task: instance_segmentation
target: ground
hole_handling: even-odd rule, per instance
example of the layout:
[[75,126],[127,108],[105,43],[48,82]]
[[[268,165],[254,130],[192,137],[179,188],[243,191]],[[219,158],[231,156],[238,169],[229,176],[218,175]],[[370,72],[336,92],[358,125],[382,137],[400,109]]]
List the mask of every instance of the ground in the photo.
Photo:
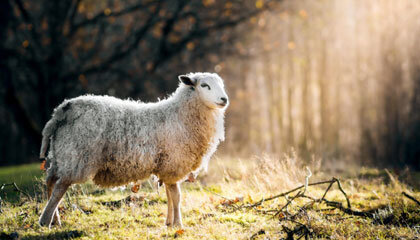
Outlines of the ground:
[[[339,171],[334,172],[321,170],[320,164],[309,164],[312,174],[308,183],[338,178],[351,203],[351,211],[369,213],[369,216],[355,216],[344,212],[323,202],[313,202],[309,197],[321,199],[329,184],[308,186],[303,197],[293,198],[299,191],[288,194],[288,198],[280,197],[257,204],[262,199],[266,199],[304,184],[308,171],[292,157],[279,159],[267,157],[248,159],[221,157],[212,160],[212,166],[208,173],[195,182],[182,184],[182,209],[184,229],[164,227],[166,212],[166,196],[164,188],[157,188],[156,183],[150,180],[143,183],[137,193],[131,192],[130,187],[104,190],[96,187],[91,183],[73,186],[67,193],[60,206],[62,227],[54,226],[50,229],[38,226],[38,218],[46,202],[43,180],[44,176],[38,164],[0,169],[0,184],[4,183],[15,182],[22,192],[29,192],[30,198],[21,193],[13,191],[14,186],[6,186],[1,190],[0,239],[104,239],[279,239],[287,237],[287,233],[296,229],[294,237],[305,236],[321,239],[329,238],[338,239],[420,239],[420,206],[401,193],[404,192],[416,199],[420,199],[420,192],[416,183],[420,182],[417,174],[407,170],[400,172],[388,170],[357,168],[345,172]],[[342,209],[346,209],[346,199],[335,183],[324,199],[341,203]]]

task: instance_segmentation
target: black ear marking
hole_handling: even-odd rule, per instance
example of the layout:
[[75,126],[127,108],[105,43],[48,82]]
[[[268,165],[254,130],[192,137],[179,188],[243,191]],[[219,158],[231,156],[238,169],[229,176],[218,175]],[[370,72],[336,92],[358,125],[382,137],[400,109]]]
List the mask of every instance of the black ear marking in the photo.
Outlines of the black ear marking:
[[189,77],[185,75],[181,75],[177,77],[179,78],[178,79],[185,84],[191,86],[195,86],[195,84],[196,82],[192,79]]

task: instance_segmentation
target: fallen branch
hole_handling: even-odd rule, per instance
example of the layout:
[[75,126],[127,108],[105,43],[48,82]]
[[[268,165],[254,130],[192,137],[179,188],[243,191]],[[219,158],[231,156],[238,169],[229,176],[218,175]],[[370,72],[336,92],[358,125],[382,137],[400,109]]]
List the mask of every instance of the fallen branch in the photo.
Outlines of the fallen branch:
[[338,180],[340,179],[332,178],[335,179],[339,189],[345,197],[346,199],[348,208],[351,208],[351,205],[348,197],[346,193],[343,189],[341,185],[341,182]]
[[260,230],[252,235],[249,239],[252,240],[256,238],[256,237],[260,235],[265,234],[265,230],[263,229]]
[[[299,239],[305,237],[305,240],[317,234],[314,233],[310,223],[310,215],[308,215],[308,210],[321,211],[339,210],[343,213],[348,215],[372,219],[373,223],[382,224],[393,224],[397,219],[390,206],[382,206],[377,208],[364,211],[356,210],[352,208],[349,198],[346,192],[345,192],[339,179],[334,177],[330,180],[312,183],[308,183],[310,177],[312,174],[308,168],[308,173],[305,179],[305,184],[288,191],[267,198],[263,198],[257,202],[250,204],[235,205],[233,210],[235,211],[244,208],[253,208],[261,205],[265,202],[282,197],[285,197],[286,201],[285,205],[276,209],[267,209],[255,208],[255,211],[264,214],[268,214],[278,218],[281,221],[285,221],[294,224],[293,228],[288,228],[287,226],[283,226],[283,232],[287,235],[286,239]],[[338,189],[344,197],[347,205],[342,202],[328,200],[326,196],[336,182]],[[315,198],[307,194],[308,186],[322,185],[327,183],[328,185],[321,198]],[[307,200],[300,208],[290,213],[288,207],[299,198],[303,198]],[[313,209],[314,203],[323,203],[328,207],[324,209]],[[420,205],[420,201],[405,192],[402,192],[403,195]],[[302,223],[298,220],[303,216],[307,217],[306,223]],[[249,238],[253,239],[260,234],[256,233]],[[295,192],[297,193],[290,195]]]
[[215,192],[211,190],[206,187],[202,187],[202,189],[212,194],[222,198],[226,200],[230,200],[233,201],[233,200],[226,197]]
[[29,198],[29,200],[32,200],[32,197],[27,193],[19,188],[15,182],[11,183],[3,184],[0,186],[0,190],[3,191],[4,188],[7,187],[12,186],[14,189],[14,191],[18,192],[22,194],[23,194]]
[[334,183],[333,181],[332,181],[327,188],[323,195],[321,199],[322,202],[323,198],[324,200],[328,192]]
[[295,229],[289,229],[288,227],[284,226],[283,227],[283,231],[286,232],[287,235],[286,240],[293,240],[295,239],[294,236],[295,234],[299,236],[296,239],[300,239],[303,237],[305,237],[305,239],[309,239],[307,238],[312,236],[312,232],[308,226],[299,222],[290,220],[290,221],[299,225],[294,228]]
[[[363,211],[353,210],[349,199],[346,193],[342,187],[341,182],[336,178],[332,178],[331,180],[308,184],[303,185],[297,188],[291,190],[266,199],[263,199],[254,204],[250,205],[246,205],[240,206],[236,209],[243,207],[249,208],[250,207],[261,205],[262,202],[271,200],[280,197],[286,197],[287,202],[283,207],[278,210],[276,210],[274,215],[274,217],[282,213],[283,213],[281,220],[292,221],[303,212],[309,209],[308,208],[313,206],[316,203],[324,203],[330,207],[329,210],[337,209],[348,215],[357,216],[368,218],[372,219],[376,221],[381,220],[380,211],[383,210],[382,208],[374,209],[367,211]],[[319,199],[314,198],[305,194],[304,195],[305,188],[303,191],[299,191],[296,195],[290,198],[291,199],[287,198],[288,194],[292,193],[305,187],[305,185],[311,186],[325,184],[329,183],[322,197]],[[346,199],[347,207],[346,207],[340,202],[327,200],[326,198],[327,194],[331,189],[334,183],[336,183],[340,191]],[[287,207],[295,200],[299,198],[306,198],[310,200],[310,201],[300,208],[296,213],[292,215],[287,211]],[[393,219],[393,215],[389,215],[384,219],[386,223]],[[402,193],[407,197],[418,203],[418,201],[413,197],[405,193]],[[266,213],[273,212],[273,210],[260,210],[260,212]]]
[[353,210],[351,208],[347,208],[342,205],[342,203],[334,201],[330,201],[325,199],[321,200],[328,206],[333,207],[340,210],[345,213],[350,215],[359,216],[363,217],[374,218],[375,215],[373,213],[369,212]]
[[410,195],[405,192],[402,192],[402,194],[406,197],[410,199],[416,203],[420,206],[420,201],[417,200],[417,199]]
[[[332,210],[337,209],[348,215],[357,216],[373,219],[375,221],[380,221],[384,223],[390,222],[394,219],[392,214],[382,218],[381,213],[381,209],[377,209],[366,211],[353,210],[349,199],[341,184],[340,180],[334,177],[331,180],[312,183],[308,183],[309,178],[312,174],[308,168],[308,173],[305,180],[305,184],[283,193],[267,198],[263,198],[259,201],[253,204],[244,204],[240,206],[235,206],[234,211],[243,208],[252,208],[260,205],[265,202],[281,197],[285,197],[287,202],[284,206],[277,210],[276,209],[262,210],[257,209],[257,211],[266,214],[274,213],[273,217],[279,216],[279,220],[291,222],[298,225],[294,229],[290,229],[283,225],[283,230],[287,235],[287,239],[294,239],[295,236],[298,240],[303,237],[307,238],[313,235],[310,225],[306,225],[295,220],[303,213],[307,213],[308,208],[312,208],[315,203],[324,203],[330,208],[327,210]],[[346,200],[347,208],[340,202],[327,200],[326,197],[328,193],[331,189],[335,182],[339,190]],[[309,196],[306,194],[308,186],[322,185],[323,184],[328,184],[328,186],[320,199]],[[287,207],[298,198],[305,198],[310,200],[306,203],[293,214],[289,213]],[[297,192],[293,197],[287,197],[292,193]],[[254,234],[250,239],[259,235]]]
[[273,217],[275,217],[284,210],[285,208],[287,212],[287,209],[288,205],[292,203],[293,200],[301,196],[302,196],[303,193],[300,190],[298,193],[289,200],[287,200],[287,203],[279,210],[275,213]]
[[303,237],[303,236],[307,237],[305,236],[309,235],[309,229],[305,226],[307,225],[301,225],[294,228],[294,229],[287,232],[287,240],[293,240],[295,239],[294,236],[296,234],[300,235],[297,239],[299,239]]
[[253,204],[243,205],[239,207],[242,208],[252,208],[260,205],[264,202],[270,201],[277,198],[283,197],[289,195],[289,194],[301,189],[304,188],[304,190],[300,196],[304,196],[304,192],[305,192],[307,187],[310,186],[320,185],[329,183],[330,184],[324,194],[322,198],[323,200],[333,184],[337,183],[339,189],[343,194],[346,200],[348,206],[350,209],[351,205],[349,199],[347,195],[343,189],[341,183],[338,179],[334,177],[330,180],[326,181],[322,181],[318,182],[305,184],[288,191],[283,193],[278,194],[274,196],[267,198],[263,198],[259,201]]

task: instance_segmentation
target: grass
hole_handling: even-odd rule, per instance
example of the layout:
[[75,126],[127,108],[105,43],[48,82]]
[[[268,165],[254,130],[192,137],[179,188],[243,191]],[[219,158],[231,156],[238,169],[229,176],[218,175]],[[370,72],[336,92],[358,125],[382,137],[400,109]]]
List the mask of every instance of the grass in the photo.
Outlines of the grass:
[[[0,185],[6,183],[11,183],[15,182],[19,187],[22,190],[34,196],[37,193],[38,187],[34,185],[34,180],[42,176],[42,171],[40,168],[40,164],[36,163],[32,164],[27,164],[23,165],[6,167],[0,168]],[[0,192],[0,197],[9,201],[14,202],[19,200],[19,192],[14,191],[13,187],[4,187],[3,191]]]
[[[201,239],[247,239],[264,229],[264,234],[256,235],[256,239],[277,239],[286,237],[284,227],[292,229],[296,225],[283,220],[284,216],[273,217],[269,210],[279,209],[287,203],[284,197],[265,202],[260,206],[249,209],[234,210],[233,206],[257,202],[260,198],[271,196],[302,184],[306,173],[293,158],[281,159],[264,157],[248,160],[229,158],[214,158],[208,174],[201,178],[199,183],[182,183],[182,207],[184,230],[164,226],[166,211],[166,195],[163,187],[158,190],[145,183],[138,193],[131,193],[128,189],[106,190],[98,189],[90,183],[72,186],[60,206],[63,227],[41,228],[37,222],[41,211],[46,202],[43,186],[38,189],[36,198],[28,199],[22,196],[18,201],[3,201],[0,219],[0,239],[4,236],[18,235],[22,239]],[[346,175],[342,181],[343,187],[349,196],[353,209],[363,211],[375,208],[381,208],[376,220],[348,215],[336,209],[330,209],[324,204],[314,204],[306,213],[295,220],[309,226],[313,238],[360,239],[419,239],[420,215],[419,207],[411,200],[403,196],[400,192],[405,191],[420,200],[420,192],[405,183],[391,172],[388,180],[384,180],[383,171],[365,170]],[[18,177],[17,172],[28,173],[23,168],[30,168],[36,183],[38,166],[30,165],[13,171],[0,169],[0,176],[8,182],[13,178],[21,179],[22,189],[34,189],[30,176]],[[314,175],[309,182],[328,179],[331,175],[317,169],[316,164],[311,164]],[[327,186],[314,186],[307,189],[307,194],[314,197],[321,197]],[[327,195],[327,199],[344,203],[345,200],[335,186]],[[289,206],[288,210],[292,215],[309,200],[298,199]],[[386,224],[381,221],[391,214],[395,217]],[[229,203],[223,198],[236,199],[235,203]],[[8,178],[6,172],[12,174]],[[369,177],[361,177],[367,175],[369,171]]]

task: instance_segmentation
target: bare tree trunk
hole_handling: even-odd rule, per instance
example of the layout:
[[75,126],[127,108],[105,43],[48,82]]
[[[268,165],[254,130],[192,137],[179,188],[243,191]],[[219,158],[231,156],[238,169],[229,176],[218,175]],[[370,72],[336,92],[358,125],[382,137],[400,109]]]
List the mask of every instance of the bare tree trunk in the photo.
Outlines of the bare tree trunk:
[[264,74],[267,69],[266,64],[261,62],[257,64],[261,74],[257,74],[256,78],[258,94],[259,94],[258,98],[260,101],[258,101],[260,118],[259,119],[259,125],[260,127],[259,132],[261,144],[261,149],[268,153],[272,152],[271,139],[272,138],[270,122],[270,99],[269,92],[267,89],[270,79]]
[[295,42],[294,36],[293,27],[291,23],[289,23],[289,27],[288,32],[289,32],[289,36],[288,43],[289,41],[288,60],[288,71],[287,94],[287,104],[288,126],[288,145],[290,146],[294,146],[294,140],[293,107],[293,90],[294,92],[293,86],[295,83],[295,66],[293,58],[294,56],[293,49],[295,48],[290,46],[294,46]]
[[284,135],[285,137],[284,130],[284,118],[283,120],[284,114],[283,103],[284,99],[283,92],[283,85],[285,81],[285,76],[286,72],[283,67],[285,64],[283,54],[281,54],[279,62],[280,62],[281,66],[277,66],[276,71],[277,78],[275,80],[276,85],[272,88],[277,91],[276,92],[276,97],[277,95],[275,106],[277,111],[276,120],[277,127],[278,131],[278,142],[276,143],[277,147],[277,152],[280,153],[284,151],[285,143],[284,145],[285,140]]
[[300,141],[300,149],[305,156],[303,157],[308,158],[310,149],[309,150],[308,142],[312,140],[312,125],[310,116],[312,115],[311,107],[311,103],[308,101],[311,97],[310,90],[310,74],[311,68],[310,45],[310,40],[308,31],[309,30],[305,21],[304,28],[306,33],[305,37],[307,38],[304,45],[304,62],[302,68],[303,75],[302,84],[302,118],[303,132]]
[[265,75],[266,83],[269,88],[267,91],[268,98],[268,102],[269,120],[268,125],[269,123],[269,129],[271,129],[270,134],[270,150],[272,153],[276,153],[280,152],[279,145],[279,127],[277,122],[279,117],[278,116],[278,111],[277,106],[280,104],[278,98],[279,93],[280,95],[278,84],[278,76],[274,77],[273,74],[271,55],[268,51],[264,56],[264,63],[265,69],[264,71]]
[[357,96],[358,104],[358,117],[360,133],[359,136],[360,137],[359,144],[359,152],[361,156],[360,158],[362,164],[367,164],[368,159],[370,154],[374,152],[373,140],[370,133],[368,121],[369,121],[366,116],[366,111],[368,103],[367,100],[367,78],[364,73],[361,67],[362,62],[362,55],[360,45],[361,45],[361,41],[358,33],[360,32],[360,23],[356,21],[354,31],[354,39],[356,47],[355,65],[355,71],[358,87],[358,98]]
[[327,106],[328,96],[327,73],[327,56],[326,43],[326,39],[321,38],[320,55],[320,63],[318,80],[319,90],[320,100],[319,98],[320,104],[320,115],[321,123],[320,121],[321,137],[321,151],[324,151],[329,142],[328,138],[329,134],[328,128],[330,124],[329,125],[328,104]]

